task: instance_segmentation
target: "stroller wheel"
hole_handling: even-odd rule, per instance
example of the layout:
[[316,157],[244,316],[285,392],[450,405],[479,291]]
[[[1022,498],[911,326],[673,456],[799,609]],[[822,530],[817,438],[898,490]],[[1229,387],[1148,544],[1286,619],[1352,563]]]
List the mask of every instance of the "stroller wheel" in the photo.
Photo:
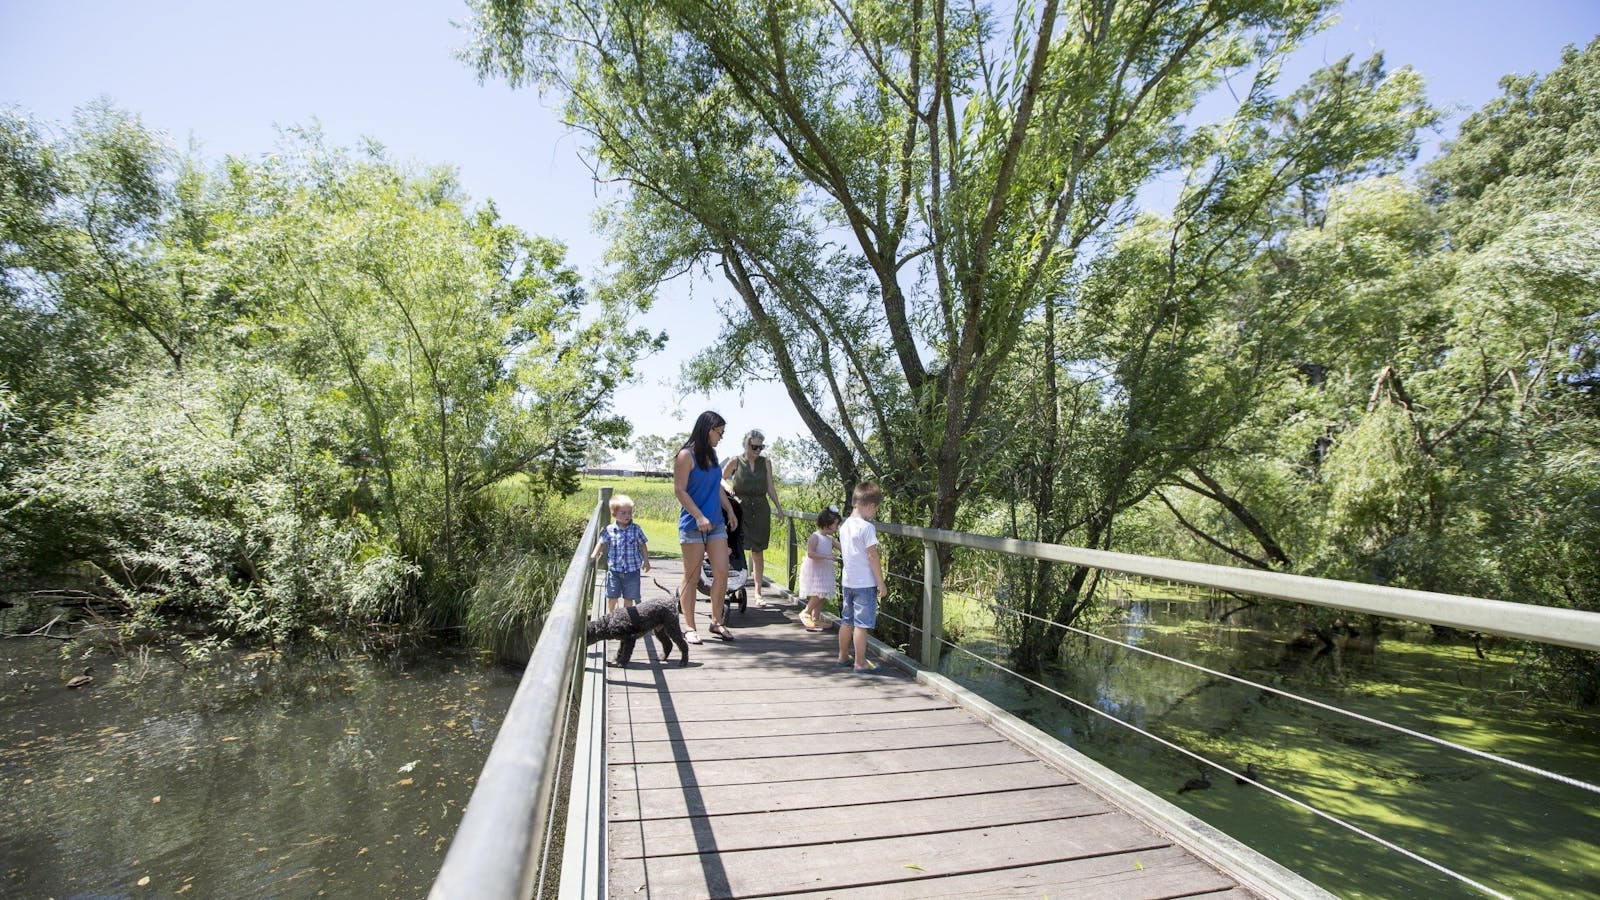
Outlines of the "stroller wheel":
[[744,614],[746,610],[748,601],[747,589],[741,587],[736,593],[736,600],[740,613]]

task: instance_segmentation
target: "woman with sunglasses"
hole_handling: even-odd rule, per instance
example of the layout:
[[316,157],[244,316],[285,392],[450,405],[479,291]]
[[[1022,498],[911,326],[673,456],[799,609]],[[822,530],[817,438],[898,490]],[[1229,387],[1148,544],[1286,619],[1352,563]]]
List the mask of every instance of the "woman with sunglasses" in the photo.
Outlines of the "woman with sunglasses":
[[725,640],[733,639],[724,622],[724,607],[729,561],[728,531],[738,526],[732,508],[721,488],[722,479],[715,448],[723,436],[726,421],[716,412],[706,411],[698,417],[686,443],[676,454],[673,465],[675,493],[682,507],[679,522],[679,533],[683,564],[683,577],[680,599],[687,643],[701,644],[695,622],[695,608],[702,560],[709,560],[712,572],[710,632]]
[[757,606],[764,605],[760,599],[763,593],[763,555],[769,544],[773,510],[781,517],[786,516],[776,490],[776,476],[769,459],[761,456],[766,441],[761,430],[752,430],[745,435],[743,443],[744,453],[729,459],[723,467],[723,475],[729,482],[743,509],[743,544],[750,556],[751,570],[757,590]]

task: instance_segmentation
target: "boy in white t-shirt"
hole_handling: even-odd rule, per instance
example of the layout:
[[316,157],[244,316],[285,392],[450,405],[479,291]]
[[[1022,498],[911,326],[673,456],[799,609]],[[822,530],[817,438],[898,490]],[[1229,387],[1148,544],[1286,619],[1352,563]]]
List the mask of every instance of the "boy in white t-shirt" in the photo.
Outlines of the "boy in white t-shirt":
[[887,593],[880,557],[876,529],[873,522],[883,498],[882,490],[874,482],[862,482],[853,491],[853,511],[840,527],[839,538],[842,553],[841,606],[838,666],[851,665],[850,652],[853,644],[855,672],[861,674],[876,672],[880,666],[866,659],[868,635],[876,620],[878,598]]

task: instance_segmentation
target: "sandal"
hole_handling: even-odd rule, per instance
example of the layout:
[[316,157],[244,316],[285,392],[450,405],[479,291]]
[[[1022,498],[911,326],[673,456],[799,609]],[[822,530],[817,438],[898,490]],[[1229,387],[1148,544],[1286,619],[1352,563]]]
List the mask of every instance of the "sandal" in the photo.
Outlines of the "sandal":
[[696,630],[691,629],[685,632],[684,638],[687,643],[694,644],[701,644],[702,641]]
[[865,666],[858,666],[853,669],[855,674],[877,674],[883,669],[878,663],[868,660]]
[[709,630],[715,635],[726,641],[730,641],[734,638],[729,630],[724,624],[718,623],[711,626]]

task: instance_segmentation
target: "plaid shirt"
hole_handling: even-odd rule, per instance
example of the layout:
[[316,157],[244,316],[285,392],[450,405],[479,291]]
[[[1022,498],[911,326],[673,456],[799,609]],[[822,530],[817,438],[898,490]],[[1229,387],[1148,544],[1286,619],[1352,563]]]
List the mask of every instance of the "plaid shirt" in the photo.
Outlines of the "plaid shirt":
[[607,563],[609,571],[622,572],[633,572],[642,570],[643,554],[647,539],[645,534],[637,522],[631,522],[625,527],[612,523],[606,527],[602,540],[607,547]]

